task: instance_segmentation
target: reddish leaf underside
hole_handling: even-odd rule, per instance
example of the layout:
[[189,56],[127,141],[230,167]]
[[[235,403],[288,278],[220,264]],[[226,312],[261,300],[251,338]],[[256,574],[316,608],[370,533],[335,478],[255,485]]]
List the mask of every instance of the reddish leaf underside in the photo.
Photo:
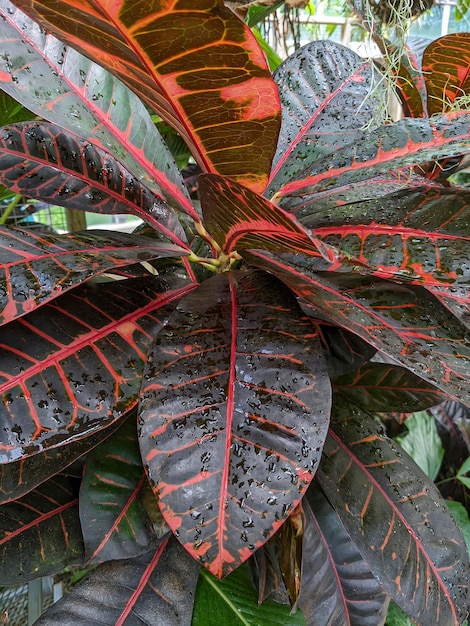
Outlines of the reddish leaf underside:
[[346,528],[373,572],[380,580],[384,588],[409,616],[419,624],[433,623],[447,625],[461,624],[468,610],[468,588],[464,581],[468,580],[469,558],[464,540],[437,489],[406,453],[384,435],[376,420],[353,405],[341,406],[341,417],[334,416],[317,477]]
[[427,107],[429,116],[449,110],[457,99],[470,94],[470,33],[463,32],[450,34],[431,42],[423,54],[423,73],[427,91]]
[[0,407],[0,422],[3,434],[0,450],[0,461],[4,463],[35,454],[47,448],[59,446],[88,435],[112,423],[134,406],[138,400],[138,392],[148,347],[168,314],[165,306],[191,289],[192,285],[173,292],[162,293],[156,278],[115,282],[91,286],[81,286],[50,303],[0,329],[0,391],[3,401]]
[[88,279],[107,271],[132,264],[167,256],[178,256],[187,254],[184,249],[149,238],[124,233],[104,231],[83,232],[57,236],[39,233],[32,230],[9,229],[0,227],[0,257],[1,261],[0,274],[0,325],[5,324],[16,318],[28,313]]
[[213,171],[234,178],[260,192],[264,189],[275,149],[280,122],[280,106],[277,88],[272,79],[263,53],[250,29],[220,0],[188,4],[187,0],[176,0],[170,3],[150,3],[146,0],[117,0],[112,3],[102,0],[78,3],[66,0],[58,4],[53,0],[18,0],[16,5],[34,19],[40,22],[60,39],[107,68],[140,96],[150,108],[174,125],[179,132],[189,140],[194,155],[205,171]]
[[183,545],[215,575],[222,577],[242,563],[277,530],[299,501],[315,472],[328,422],[330,388],[317,335],[308,318],[301,316],[290,293],[268,276],[260,273],[232,273],[218,275],[204,282],[193,294],[183,300],[162,331],[149,355],[139,417],[141,451],[166,521]]

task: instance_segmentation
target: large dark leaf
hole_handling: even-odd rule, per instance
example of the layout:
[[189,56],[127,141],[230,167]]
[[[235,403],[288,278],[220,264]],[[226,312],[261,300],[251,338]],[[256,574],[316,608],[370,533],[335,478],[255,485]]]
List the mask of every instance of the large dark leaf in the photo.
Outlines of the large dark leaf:
[[439,389],[466,404],[470,403],[468,380],[470,375],[468,364],[470,358],[469,329],[454,317],[432,296],[425,289],[411,285],[407,286],[359,275],[330,274],[312,271],[307,267],[311,260],[271,254],[267,252],[252,252],[246,255],[252,263],[269,270],[290,286],[308,304],[304,307],[314,317],[323,316],[357,335]]
[[81,286],[36,311],[0,328],[0,392],[3,402],[0,408],[0,421],[2,432],[1,462],[7,462],[76,440],[110,424],[136,405],[143,368],[148,348],[169,312],[165,306],[191,289],[192,285],[173,292],[163,293],[157,279],[151,278]]
[[[172,206],[196,217],[180,173],[146,108],[136,95],[105,69],[95,64],[75,50],[66,46],[37,26],[8,0],[0,0],[0,39],[3,43],[4,53],[0,60],[0,88],[39,116],[69,130],[115,156],[133,175]],[[1,125],[18,121],[5,119]],[[121,149],[124,143],[127,150]]]
[[[133,414],[113,436],[93,451],[87,458],[80,493],[80,516],[85,546],[86,563],[94,564],[106,561],[134,557],[149,549],[152,543],[156,541],[157,535],[153,528],[151,517],[144,504],[145,492],[148,483],[142,463],[138,444],[135,417]],[[155,509],[157,503],[152,494]]]
[[338,326],[319,323],[318,328],[322,341],[322,346],[325,354],[328,371],[331,379],[340,376],[355,370],[367,362],[373,357],[376,352],[375,348],[370,345],[357,336]]
[[95,61],[107,67],[142,98],[149,107],[175,126],[191,145],[193,153],[205,171],[214,171],[232,177],[261,192],[265,186],[276,144],[280,120],[279,96],[262,52],[249,28],[220,0],[188,4],[185,0],[178,0],[170,4],[140,2],[136,10],[135,0],[119,0],[111,4],[105,0],[77,3],[66,0],[57,5],[55,0],[19,0],[16,5],[44,25],[61,40],[76,48]]
[[349,373],[334,380],[334,390],[344,398],[356,403],[372,412],[389,412],[394,411],[412,413],[440,403],[445,399],[445,395],[441,393],[434,387],[404,368],[389,364],[370,362],[354,372]]
[[362,180],[371,179],[392,170],[414,166],[431,161],[458,156],[470,152],[470,113],[463,111],[435,116],[431,119],[413,119],[407,118],[395,123],[385,125],[372,132],[364,132],[362,138],[330,155],[319,159],[312,165],[297,174],[292,181],[285,184],[274,196],[272,200],[284,207],[284,203],[291,198],[306,195]]
[[317,333],[308,318],[302,317],[290,293],[265,273],[224,273],[208,280],[182,301],[160,334],[150,354],[143,387],[140,418],[140,446],[166,521],[186,548],[218,577],[224,576],[244,561],[275,532],[298,503],[313,475],[321,454],[331,400],[329,383]]
[[61,236],[38,233],[31,230],[8,229],[0,226],[0,325],[6,323],[33,310],[86,280],[104,272],[131,264],[163,257],[186,255],[185,249],[148,238],[119,232],[99,231],[76,233]]
[[70,441],[67,445],[56,448],[48,449],[40,453],[11,462],[0,464],[0,504],[7,503],[24,495],[63,470],[90,451],[112,433],[120,424],[122,420],[117,420],[109,426],[82,438],[77,441]]
[[71,562],[81,562],[83,558],[83,546],[78,513],[78,497],[69,481],[64,476],[57,476],[44,483],[25,497],[0,507],[0,585],[15,585],[43,576],[55,574]]
[[184,550],[175,539],[171,538],[163,541],[157,549],[135,558],[102,564],[84,579],[77,584],[72,591],[49,609],[40,619],[35,622],[36,626],[95,626],[99,624],[103,626],[182,626],[190,625],[199,566]]
[[429,116],[448,110],[455,100],[470,93],[470,33],[461,32],[449,34],[430,43],[423,55],[422,68],[427,91],[427,108]]
[[341,519],[347,531],[385,590],[402,609],[419,624],[457,625],[463,622],[468,610],[468,590],[465,584],[469,569],[469,556],[463,539],[436,487],[406,453],[384,435],[382,427],[366,413],[353,404],[341,403],[335,409],[320,468],[317,473],[318,480]]
[[299,604],[309,624],[335,626],[381,626],[385,620],[389,600],[372,574],[368,565],[347,533],[337,515],[315,481],[309,488],[304,503],[306,517],[304,559],[301,593]]
[[0,129],[0,181],[15,192],[32,198],[73,209],[104,213],[131,213],[146,221],[176,244],[182,245],[185,238],[181,227],[172,209],[160,198],[154,195],[133,176],[109,153],[76,136],[66,132],[54,124],[31,122],[26,122]]
[[377,85],[372,91],[372,65],[344,46],[331,41],[319,41],[307,44],[292,54],[276,71],[273,76],[279,88],[282,107],[282,122],[278,145],[266,195],[271,195],[282,185],[291,180],[293,175],[321,157],[353,142],[362,135],[362,127],[369,124],[380,104]]

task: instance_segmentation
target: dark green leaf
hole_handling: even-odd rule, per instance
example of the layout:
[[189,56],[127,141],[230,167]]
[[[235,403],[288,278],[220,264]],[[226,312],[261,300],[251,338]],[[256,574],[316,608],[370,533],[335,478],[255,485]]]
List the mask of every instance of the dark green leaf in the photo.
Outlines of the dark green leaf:
[[[94,564],[106,561],[134,557],[147,550],[157,539],[157,534],[153,527],[151,516],[145,507],[144,499],[147,480],[139,452],[134,414],[114,434],[88,456],[81,485],[80,500],[80,516],[85,546],[85,556],[87,564]],[[157,503],[154,498],[153,506],[157,510]]]
[[437,430],[434,418],[430,414],[425,411],[420,411],[413,414],[406,419],[404,423],[407,432],[394,438],[397,442],[413,459],[431,480],[435,480],[439,472],[444,455],[444,450],[439,436]]
[[71,482],[63,476],[57,476],[42,484],[24,497],[0,507],[0,585],[17,585],[42,576],[52,575],[58,572],[71,562],[81,562],[83,558],[83,546],[78,513],[78,498]]

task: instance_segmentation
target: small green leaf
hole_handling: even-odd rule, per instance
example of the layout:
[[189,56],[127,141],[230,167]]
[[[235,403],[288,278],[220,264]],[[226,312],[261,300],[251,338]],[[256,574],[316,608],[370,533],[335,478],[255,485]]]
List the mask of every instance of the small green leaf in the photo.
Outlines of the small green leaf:
[[456,501],[446,500],[446,503],[449,509],[452,516],[456,522],[460,529],[465,540],[469,553],[470,555],[470,519],[467,511],[461,503]]
[[393,602],[391,602],[388,609],[387,618],[385,626],[413,626],[414,622]]
[[442,461],[444,453],[434,420],[426,411],[420,411],[413,414],[405,420],[405,425],[408,431],[404,434],[396,437],[397,442],[413,459],[428,476],[434,481],[439,471]]
[[305,620],[301,610],[291,615],[291,607],[267,599],[262,605],[258,606],[257,594],[252,582],[248,567],[246,564],[221,581],[216,578],[206,570],[201,569],[200,575],[196,591],[196,596],[192,622],[192,626],[218,626],[222,624],[229,624],[233,626],[281,626],[305,626]]
[[459,470],[457,476],[459,477],[470,472],[470,455],[462,465]]
[[461,476],[457,476],[458,480],[469,489],[470,489],[470,478],[465,477]]

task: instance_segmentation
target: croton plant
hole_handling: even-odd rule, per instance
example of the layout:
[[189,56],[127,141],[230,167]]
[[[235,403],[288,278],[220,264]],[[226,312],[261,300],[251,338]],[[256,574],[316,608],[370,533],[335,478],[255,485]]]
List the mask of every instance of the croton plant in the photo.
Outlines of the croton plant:
[[[469,363],[470,191],[426,175],[426,164],[452,159],[463,166],[470,147],[470,113],[462,110],[374,125],[381,84],[369,62],[336,43],[316,42],[299,49],[272,74],[250,29],[218,0],[0,0],[0,86],[10,100],[30,112],[30,119],[0,128],[0,182],[17,195],[80,211],[135,215],[143,223],[133,234],[97,230],[53,235],[3,226],[0,232],[0,430],[1,434],[0,585],[12,585],[58,572],[70,563],[97,567],[37,624],[224,624],[217,602],[222,585],[256,585],[260,609],[238,613],[242,624],[383,625],[390,597],[418,624],[458,625],[467,617],[468,554],[462,537],[435,485],[386,434],[379,415],[390,411],[413,412],[452,399],[469,406]],[[422,80],[430,98],[451,99],[468,88],[466,55],[446,52],[436,70],[451,78],[435,81],[432,64]],[[199,170],[199,200],[192,199],[155,122],[165,122],[184,139]]]

